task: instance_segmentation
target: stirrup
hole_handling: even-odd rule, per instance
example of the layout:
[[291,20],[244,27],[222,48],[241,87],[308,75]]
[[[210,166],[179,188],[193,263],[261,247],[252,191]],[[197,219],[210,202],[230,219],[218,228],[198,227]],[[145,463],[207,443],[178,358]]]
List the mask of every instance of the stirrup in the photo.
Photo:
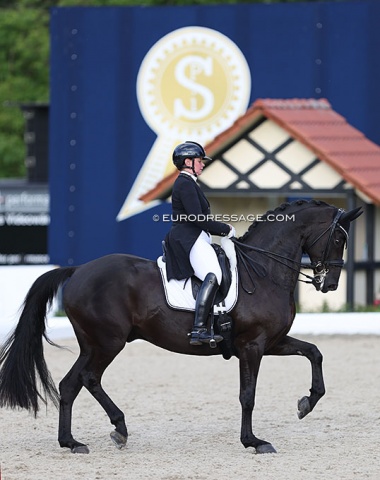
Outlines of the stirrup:
[[223,340],[223,337],[219,335],[213,335],[209,334],[206,328],[202,327],[201,328],[195,329],[190,333],[188,334],[190,337],[190,345],[201,345],[202,343],[209,344],[211,348],[215,348],[217,344]]

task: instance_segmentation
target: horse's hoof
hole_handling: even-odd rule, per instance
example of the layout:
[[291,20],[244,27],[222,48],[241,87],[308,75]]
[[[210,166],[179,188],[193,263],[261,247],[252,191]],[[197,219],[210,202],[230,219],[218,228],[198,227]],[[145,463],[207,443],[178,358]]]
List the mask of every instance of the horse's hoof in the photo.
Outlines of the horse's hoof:
[[262,454],[273,453],[277,453],[277,452],[273,446],[269,443],[265,444],[263,444],[256,447],[256,454]]
[[298,418],[301,419],[305,417],[311,410],[310,403],[308,397],[305,396],[298,401]]
[[88,447],[86,446],[88,445],[78,445],[76,446],[71,448],[71,452],[74,453],[85,454],[89,454],[90,452]]
[[125,447],[127,442],[127,438],[118,432],[116,431],[112,431],[110,434],[111,439],[115,445],[118,449],[121,449]]

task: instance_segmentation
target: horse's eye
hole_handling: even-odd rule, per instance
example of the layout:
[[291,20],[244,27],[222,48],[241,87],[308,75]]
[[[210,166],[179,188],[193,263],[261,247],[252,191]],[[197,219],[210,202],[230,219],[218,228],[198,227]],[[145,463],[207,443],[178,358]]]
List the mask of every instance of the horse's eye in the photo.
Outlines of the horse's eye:
[[338,245],[340,244],[340,239],[335,239],[335,244]]

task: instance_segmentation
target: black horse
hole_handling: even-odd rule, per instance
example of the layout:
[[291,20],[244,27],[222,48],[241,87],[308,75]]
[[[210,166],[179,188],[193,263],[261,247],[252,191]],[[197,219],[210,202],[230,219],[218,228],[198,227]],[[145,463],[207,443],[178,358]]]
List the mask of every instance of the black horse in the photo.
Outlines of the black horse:
[[[208,345],[190,346],[188,337],[193,321],[193,313],[173,310],[166,304],[162,282],[156,262],[130,255],[114,254],[97,259],[80,266],[57,268],[42,275],[34,282],[25,299],[21,316],[15,330],[0,350],[0,407],[25,408],[37,415],[40,399],[46,403],[48,396],[59,408],[59,444],[75,453],[89,453],[88,447],[74,439],[71,432],[72,406],[82,387],[86,388],[105,410],[115,428],[110,437],[120,449],[126,444],[128,434],[123,412],[114,404],[101,385],[102,374],[128,341],[142,339],[167,350],[187,354],[208,356],[222,353],[221,343],[214,349]],[[314,276],[310,278],[318,291],[327,292],[337,288],[343,262],[342,258],[351,222],[362,213],[359,208],[347,212],[319,201],[299,201],[289,204],[284,204],[252,224],[246,233],[236,241],[240,252],[238,264],[239,285],[237,302],[230,314],[233,320],[233,354],[238,357],[240,369],[240,401],[242,409],[241,441],[245,447],[254,447],[257,453],[276,452],[271,444],[256,437],[252,429],[252,414],[254,406],[256,384],[261,360],[264,355],[303,355],[311,362],[312,374],[310,396],[304,396],[298,403],[298,417],[302,418],[311,412],[325,392],[322,370],[322,355],[315,345],[287,336],[295,316],[294,293],[300,270],[303,252],[309,255]],[[74,329],[80,348],[79,357],[60,383],[58,394],[45,362],[43,352],[43,336],[48,341],[45,328],[46,313],[59,288],[64,283],[63,300],[65,311]],[[258,277],[251,259],[265,266],[265,276]],[[244,286],[253,281],[255,285],[250,291]],[[38,387],[37,376],[42,387]]]

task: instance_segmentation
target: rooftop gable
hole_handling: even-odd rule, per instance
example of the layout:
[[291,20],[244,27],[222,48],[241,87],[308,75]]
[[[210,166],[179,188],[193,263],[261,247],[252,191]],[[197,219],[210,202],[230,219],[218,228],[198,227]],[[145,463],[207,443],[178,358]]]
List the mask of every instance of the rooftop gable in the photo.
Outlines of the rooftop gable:
[[[335,170],[342,178],[375,204],[380,205],[380,147],[370,140],[361,132],[349,124],[344,117],[333,110],[329,102],[325,99],[258,99],[252,105],[230,128],[226,130],[205,146],[208,155],[215,156],[224,149],[253,128],[260,118],[264,117],[271,120],[286,131],[294,138],[311,150],[317,157]],[[173,172],[157,184],[155,188],[143,195],[140,199],[147,203],[154,200],[167,198],[171,193],[171,188],[179,172]]]

